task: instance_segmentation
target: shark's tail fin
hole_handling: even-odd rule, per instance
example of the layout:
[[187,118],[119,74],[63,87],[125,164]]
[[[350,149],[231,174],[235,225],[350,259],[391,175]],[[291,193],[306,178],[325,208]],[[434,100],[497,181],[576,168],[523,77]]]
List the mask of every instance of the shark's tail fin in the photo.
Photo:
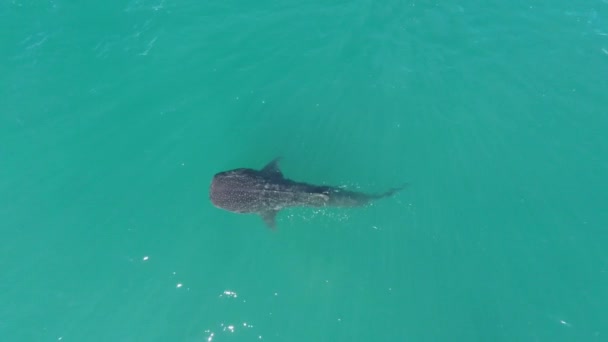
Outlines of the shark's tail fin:
[[339,188],[327,188],[322,192],[326,195],[326,200],[324,203],[329,206],[342,207],[354,207],[367,205],[372,201],[391,196],[404,188],[406,185],[391,189],[383,193],[377,194],[371,194],[355,191],[344,190]]
[[398,187],[392,188],[385,192],[374,196],[377,199],[388,197],[392,196],[402,190],[409,185],[407,184],[409,183],[404,183],[404,184]]

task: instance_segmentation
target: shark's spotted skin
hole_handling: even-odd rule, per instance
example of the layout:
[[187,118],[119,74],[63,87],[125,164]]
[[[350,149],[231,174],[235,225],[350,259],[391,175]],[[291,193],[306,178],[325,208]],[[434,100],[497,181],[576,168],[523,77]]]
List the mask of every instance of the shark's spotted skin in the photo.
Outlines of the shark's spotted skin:
[[236,169],[218,173],[213,178],[210,189],[210,200],[216,207],[237,213],[253,213],[261,215],[268,226],[274,229],[276,213],[283,208],[300,206],[317,207],[331,206],[346,207],[363,206],[373,200],[393,195],[402,188],[393,189],[381,194],[373,195],[344,190],[336,187],[318,186],[286,179],[283,175],[278,165],[280,158],[276,158],[259,171],[246,168]]

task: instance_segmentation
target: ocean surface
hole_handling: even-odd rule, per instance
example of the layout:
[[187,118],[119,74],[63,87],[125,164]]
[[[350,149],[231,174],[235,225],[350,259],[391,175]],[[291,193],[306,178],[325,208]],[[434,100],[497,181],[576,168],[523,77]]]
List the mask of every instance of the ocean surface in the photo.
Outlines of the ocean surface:
[[[138,0],[91,2],[3,0],[0,11],[0,341],[316,341],[608,341],[608,0],[484,2],[469,1],[244,1]],[[408,189],[365,208],[290,209],[279,212],[276,231],[267,229],[259,216],[234,214],[214,207],[209,200],[209,186],[214,173],[239,167],[260,168],[278,155],[286,178],[377,193],[406,182]]]

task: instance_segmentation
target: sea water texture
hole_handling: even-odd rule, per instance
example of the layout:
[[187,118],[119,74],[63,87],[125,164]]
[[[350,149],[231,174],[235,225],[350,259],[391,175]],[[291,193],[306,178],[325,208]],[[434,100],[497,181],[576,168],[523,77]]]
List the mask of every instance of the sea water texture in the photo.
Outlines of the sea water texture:
[[[0,3],[0,335],[1,341],[522,341],[604,341],[608,339],[608,115],[608,4],[605,0],[480,3],[469,1],[239,1],[139,0],[88,2],[6,0]],[[268,230],[259,217],[217,210],[209,201],[209,186],[214,173],[240,167],[260,168],[279,155],[283,172],[290,179],[375,193],[408,182],[408,189],[365,208],[299,208],[282,211],[277,217],[277,231]]]

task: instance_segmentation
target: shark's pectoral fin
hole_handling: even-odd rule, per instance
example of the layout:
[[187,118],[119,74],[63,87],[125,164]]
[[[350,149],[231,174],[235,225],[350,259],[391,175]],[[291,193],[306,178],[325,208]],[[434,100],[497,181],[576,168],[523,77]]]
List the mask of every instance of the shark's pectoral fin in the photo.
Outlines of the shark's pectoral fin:
[[264,174],[271,177],[283,178],[283,175],[280,169],[278,164],[281,159],[281,157],[277,157],[265,166],[260,172]]
[[278,210],[270,210],[259,213],[262,217],[267,226],[271,229],[275,229],[276,227],[276,216],[278,212]]

